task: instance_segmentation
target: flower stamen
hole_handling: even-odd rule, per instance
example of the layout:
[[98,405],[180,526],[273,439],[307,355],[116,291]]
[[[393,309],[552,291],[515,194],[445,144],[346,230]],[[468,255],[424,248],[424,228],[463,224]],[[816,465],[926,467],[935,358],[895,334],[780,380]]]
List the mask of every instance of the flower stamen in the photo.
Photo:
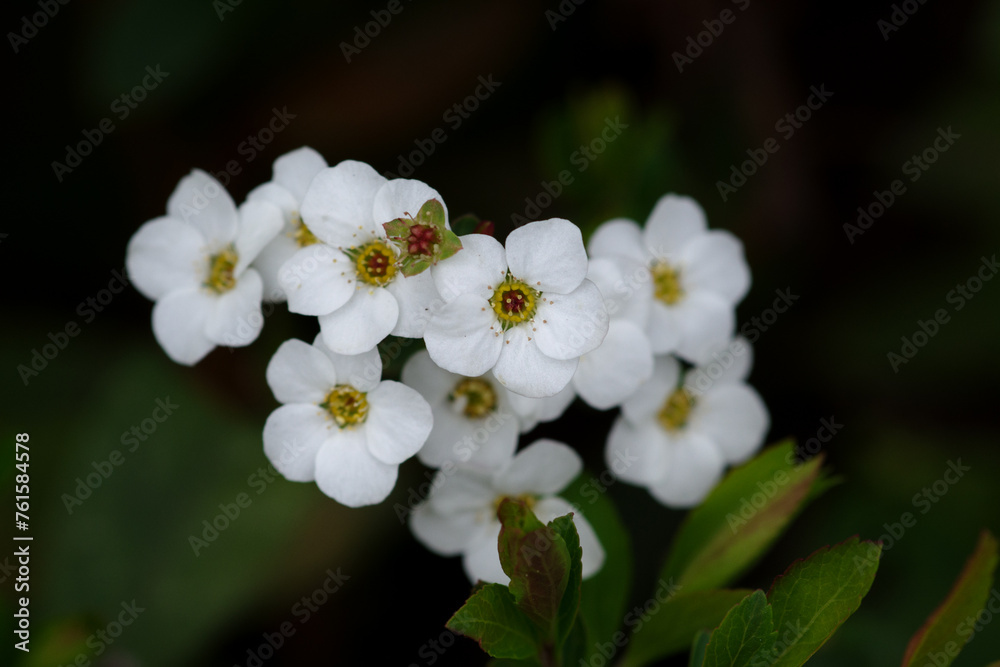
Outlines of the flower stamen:
[[302,248],[318,243],[318,239],[305,224],[298,212],[294,212],[291,219],[294,229],[287,234]]
[[357,248],[353,248],[346,253],[355,261],[357,276],[360,281],[375,286],[384,286],[393,280],[397,271],[395,254],[392,249],[380,240],[376,240]]
[[497,401],[496,392],[488,381],[478,378],[467,378],[458,382],[448,397],[451,403],[469,419],[480,419],[495,411]]
[[657,417],[662,427],[669,432],[675,432],[681,430],[687,425],[691,411],[695,403],[694,397],[684,389],[680,388],[675,390],[666,400]]
[[662,261],[654,264],[650,269],[653,278],[654,292],[656,298],[669,305],[677,303],[684,295],[680,279],[680,271],[667,263]]
[[365,422],[369,411],[369,405],[365,393],[357,390],[351,385],[341,384],[334,387],[319,406],[327,411],[332,419],[341,429],[351,427]]
[[234,272],[239,258],[234,247],[230,245],[217,254],[210,256],[209,262],[210,268],[208,278],[204,286],[219,294],[226,292],[234,288],[237,282]]
[[541,293],[523,282],[515,279],[508,275],[504,282],[496,288],[490,300],[490,304],[500,321],[502,329],[506,330],[518,324],[528,321],[534,316],[536,309],[536,303]]

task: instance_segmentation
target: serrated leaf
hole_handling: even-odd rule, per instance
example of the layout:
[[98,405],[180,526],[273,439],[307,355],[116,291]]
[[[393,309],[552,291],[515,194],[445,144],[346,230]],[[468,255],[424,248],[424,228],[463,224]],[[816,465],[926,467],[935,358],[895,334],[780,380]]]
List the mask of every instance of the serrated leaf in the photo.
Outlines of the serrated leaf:
[[790,440],[764,450],[751,461],[731,471],[700,506],[690,512],[679,529],[662,573],[662,578],[680,583],[686,591],[711,589],[729,584],[754,564],[811,499],[818,495],[814,489],[825,485],[821,474],[822,454],[801,465],[795,465],[794,445]]
[[748,667],[757,661],[757,657],[771,651],[777,636],[773,625],[772,610],[763,591],[757,590],[743,599],[738,605],[729,611],[719,626],[712,634],[705,651],[704,667]]
[[554,529],[541,523],[523,501],[505,498],[498,507],[498,516],[502,525],[499,538],[499,551],[501,566],[510,579],[509,589],[517,606],[537,626],[546,644],[557,644],[560,609],[570,576],[571,564],[567,543]]
[[594,530],[605,552],[605,559],[600,571],[583,581],[580,614],[584,622],[592,651],[595,642],[607,642],[621,629],[632,584],[632,550],[629,536],[614,505],[597,480],[585,474],[569,485],[561,496],[575,506],[579,507]]
[[772,667],[798,667],[808,660],[857,609],[872,583],[877,570],[881,546],[868,541],[860,542],[856,536],[845,542],[818,550],[806,559],[794,562],[784,574],[776,578],[767,596],[773,611],[774,627],[780,636],[766,659]]
[[711,632],[707,631],[701,631],[696,635],[692,645],[689,660],[689,667],[703,667],[707,645],[711,636]]
[[626,624],[633,632],[624,664],[633,667],[649,664],[655,660],[689,649],[694,637],[700,632],[718,627],[727,613],[752,591],[744,589],[736,590],[681,591],[669,596],[656,613],[650,615],[644,619],[633,610],[626,617]]
[[[582,550],[580,545],[579,536],[571,515],[567,515],[555,519],[548,524],[563,540],[566,545],[570,568],[568,574],[566,587],[559,606],[557,620],[557,645],[562,646],[576,626],[581,601],[582,565]],[[587,639],[584,633],[582,640]],[[579,632],[583,632],[582,627]]]
[[903,658],[902,667],[921,667],[927,663],[945,667],[951,664],[971,635],[971,624],[967,621],[976,618],[984,606],[990,593],[998,560],[998,546],[996,538],[988,531],[983,530],[976,548],[970,557],[948,595],[939,607],[935,610],[916,634],[911,638]]
[[492,657],[522,660],[534,657],[539,652],[539,643],[535,629],[531,622],[517,607],[513,597],[506,587],[500,584],[490,583],[477,590],[445,625],[449,630],[476,640],[484,651]]

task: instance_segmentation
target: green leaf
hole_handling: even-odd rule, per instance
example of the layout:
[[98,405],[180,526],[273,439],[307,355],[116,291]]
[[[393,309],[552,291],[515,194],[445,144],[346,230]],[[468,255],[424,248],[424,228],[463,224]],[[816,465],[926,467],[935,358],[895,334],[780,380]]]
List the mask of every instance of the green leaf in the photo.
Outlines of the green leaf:
[[[649,664],[657,659],[686,650],[691,646],[692,640],[700,631],[717,628],[728,612],[752,591],[744,590],[681,591],[667,597],[661,608],[645,618],[630,611],[626,618],[626,624],[633,632],[624,664],[634,666]],[[659,598],[664,584],[663,580],[655,598]],[[657,608],[651,606],[650,612]]]
[[629,536],[614,505],[597,479],[585,474],[573,483],[560,495],[579,509],[593,528],[605,552],[605,559],[600,571],[583,581],[580,614],[585,625],[592,651],[594,642],[607,642],[621,629],[631,589],[632,577],[632,550]]
[[530,621],[517,607],[507,587],[500,584],[490,583],[477,590],[446,624],[447,628],[454,632],[477,640],[484,651],[494,658],[527,659],[539,654],[539,644],[535,629]]
[[727,585],[755,563],[809,501],[819,495],[812,490],[818,485],[825,485],[820,469],[823,459],[822,454],[801,465],[795,465],[794,447],[792,441],[786,441],[765,450],[754,459],[729,473],[700,506],[690,512],[678,532],[662,574],[661,579],[678,581],[686,591],[710,589]]
[[988,531],[984,530],[975,549],[945,600],[910,640],[902,662],[902,667],[921,666],[931,664],[947,667],[959,653],[968,639],[973,621],[984,607],[991,590],[994,574],[998,561],[998,546],[996,538]]
[[544,643],[551,646],[558,644],[561,603],[569,581],[571,569],[570,554],[565,540],[552,528],[541,523],[523,501],[505,497],[498,509],[498,516],[502,525],[499,537],[499,554],[502,567],[510,579],[509,589],[518,608],[525,613],[540,630]]
[[771,667],[798,667],[817,651],[858,607],[873,582],[882,546],[854,537],[840,544],[822,548],[804,560],[797,561],[790,566],[786,573],[776,578],[768,594],[768,599],[773,609],[774,627],[780,635],[767,660]]
[[719,627],[713,632],[705,650],[704,667],[749,667],[752,662],[756,665],[758,656],[771,651],[777,636],[773,626],[772,610],[763,591],[757,590],[745,598],[725,616]]
[[[558,534],[566,544],[570,567],[564,594],[560,602],[557,619],[557,645],[562,646],[576,626],[581,600],[582,566],[582,550],[580,545],[579,536],[571,515],[566,515],[549,522],[548,526]],[[577,637],[582,642],[586,640],[586,634],[582,627],[578,631],[583,634]]]
[[689,661],[689,667],[703,667],[705,659],[706,649],[712,633],[708,631],[700,631],[695,637],[691,649]]

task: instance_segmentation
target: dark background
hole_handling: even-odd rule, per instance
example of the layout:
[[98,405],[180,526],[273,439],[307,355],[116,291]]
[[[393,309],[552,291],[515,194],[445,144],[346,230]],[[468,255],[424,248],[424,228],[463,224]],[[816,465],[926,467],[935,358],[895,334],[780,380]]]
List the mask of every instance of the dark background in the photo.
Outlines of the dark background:
[[[4,204],[0,258],[6,290],[2,332],[3,439],[31,433],[32,652],[24,665],[58,665],[95,652],[85,641],[134,599],[145,610],[99,658],[109,665],[247,665],[247,652],[289,620],[298,631],[266,664],[483,664],[482,654],[468,639],[439,654],[429,642],[451,643],[442,625],[470,591],[457,560],[440,559],[417,545],[391,508],[426,478],[416,461],[405,464],[394,495],[377,507],[347,511],[309,485],[251,476],[267,464],[259,434],[274,403],[264,380],[264,367],[281,340],[315,335],[315,321],[277,309],[251,348],[217,350],[192,370],[171,363],[151,336],[149,303],[131,288],[94,307],[124,262],[125,244],[142,222],[162,214],[175,183],[194,166],[218,173],[233,159],[241,169],[228,186],[236,202],[270,176],[273,159],[304,144],[318,149],[331,164],[352,157],[391,173],[439,127],[447,137],[412,173],[441,192],[453,217],[468,211],[495,221],[501,236],[563,169],[574,181],[534,217],[568,217],[587,231],[611,216],[645,219],[660,194],[677,191],[699,199],[712,226],[731,230],[744,241],[755,284],[737,312],[740,323],[762,315],[783,288],[800,297],[756,342],[752,381],[772,411],[771,441],[790,435],[804,443],[831,417],[843,427],[823,449],[842,482],[806,511],[743,584],[764,587],[792,560],[856,533],[874,540],[909,510],[918,521],[884,556],[876,582],[859,611],[810,664],[895,665],[911,635],[948,591],[982,528],[1000,529],[996,424],[1000,282],[989,282],[960,308],[947,295],[998,252],[1000,2],[910,2],[915,11],[899,29],[884,33],[893,3],[585,1],[552,26],[558,2],[402,2],[400,13],[347,62],[342,50],[386,3],[77,1],[64,5],[24,43],[7,47]],[[637,563],[635,600],[646,599],[680,514],[660,507],[641,490],[618,485],[609,492],[632,530]],[[556,425],[539,430],[577,446],[595,473],[611,417],[576,406]],[[253,503],[197,557],[187,539],[244,491]],[[781,147],[724,202],[716,185],[771,136]],[[70,514],[62,499],[117,448],[125,461]],[[293,608],[338,568],[351,579],[306,624]],[[115,128],[60,181],[51,167],[106,117]],[[852,243],[844,229],[898,178],[907,190]],[[72,321],[81,331],[26,385],[18,369]],[[911,500],[957,460],[972,469],[924,514]],[[180,407],[133,451],[122,446],[121,437],[167,397]],[[896,373],[888,360],[940,308],[951,318]],[[673,57],[726,9],[736,18],[680,72]],[[969,646],[955,664],[974,667],[1000,655],[1000,625],[993,623]],[[628,127],[582,172],[572,155],[616,117]],[[774,127],[821,85],[834,94],[789,138]],[[941,127],[961,136],[913,183],[903,164],[932,145]],[[147,66],[169,73],[125,119],[111,103],[142,81]],[[457,128],[444,114],[475,92],[480,75],[501,83]],[[274,108],[296,116],[262,151],[240,147],[272,118]],[[40,6],[19,0],[7,5],[4,33],[21,32]],[[7,577],[0,606],[8,620],[14,595]],[[13,465],[4,464],[0,479],[10,489]]]

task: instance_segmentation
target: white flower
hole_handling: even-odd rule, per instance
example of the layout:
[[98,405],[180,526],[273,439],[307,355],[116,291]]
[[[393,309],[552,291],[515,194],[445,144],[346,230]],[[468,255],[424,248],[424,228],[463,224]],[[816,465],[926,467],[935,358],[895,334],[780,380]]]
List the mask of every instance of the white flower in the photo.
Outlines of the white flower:
[[357,507],[379,503],[389,495],[396,483],[399,464],[414,455],[424,443],[432,427],[431,407],[416,391],[398,382],[381,381],[381,361],[376,349],[351,357],[330,352],[318,336],[313,345],[294,339],[282,343],[267,367],[266,378],[275,396],[283,404],[268,417],[263,434],[265,452],[274,467],[291,481],[315,481],[323,492],[346,506]]
[[246,202],[237,209],[231,197],[215,179],[199,169],[182,179],[167,202],[167,216],[146,222],[131,238],[126,251],[126,266],[136,288],[155,303],[152,315],[154,336],[172,360],[192,366],[218,345],[245,346],[257,338],[263,325],[261,310],[262,284],[260,275],[249,265],[261,250],[279,231],[282,223],[280,210],[267,202]]
[[744,462],[761,446],[769,425],[768,412],[758,394],[744,382],[750,366],[750,346],[745,340],[735,339],[725,350],[710,355],[711,361],[686,373],[682,383],[680,364],[671,356],[657,358],[652,378],[622,405],[622,413],[614,424],[607,440],[606,462],[629,461],[629,466],[613,468],[621,479],[647,488],[658,501],[670,507],[691,507],[701,502],[719,480],[726,465]]
[[504,246],[490,236],[474,234],[462,237],[463,250],[432,268],[433,280],[446,303],[432,318],[423,337],[434,363],[453,373],[474,377],[492,370],[496,379],[510,390],[529,397],[553,396],[567,385],[575,372],[579,356],[599,346],[607,331],[607,317],[599,289],[587,279],[587,258],[579,229],[567,220],[554,219],[526,224],[510,233]]
[[605,410],[619,405],[652,375],[654,359],[651,345],[646,330],[650,310],[652,289],[649,281],[636,280],[648,269],[634,260],[619,256],[591,258],[587,277],[600,288],[610,318],[607,336],[598,348],[582,356],[571,385],[582,399],[594,408]]
[[508,398],[514,413],[518,416],[521,426],[521,433],[527,433],[535,428],[539,424],[553,421],[561,417],[576,397],[576,393],[572,384],[568,384],[565,388],[552,396],[540,398],[531,398],[510,392]]
[[278,157],[274,162],[272,180],[257,187],[248,194],[247,201],[268,201],[280,209],[284,218],[284,226],[281,231],[261,252],[253,263],[263,278],[265,299],[274,302],[286,301],[286,296],[278,281],[278,273],[282,265],[300,249],[316,243],[317,239],[303,222],[300,212],[301,204],[309,185],[316,174],[328,166],[323,157],[310,147],[303,147]]
[[402,371],[402,383],[417,390],[430,404],[434,420],[433,429],[417,457],[426,465],[439,468],[448,463],[490,470],[500,467],[509,461],[516,448],[520,421],[511,409],[508,391],[488,375],[473,378],[452,374],[435,365],[426,351],[419,351],[408,360]]
[[707,354],[728,342],[735,329],[734,307],[748,291],[751,275],[744,257],[742,243],[730,233],[720,230],[708,231],[704,212],[696,201],[668,193],[658,201],[643,230],[632,220],[615,219],[602,224],[589,239],[588,250],[592,257],[624,256],[647,266],[643,280],[651,283],[653,290],[652,305],[647,330],[655,354],[673,353],[695,364],[704,360]]
[[279,282],[287,295],[289,311],[318,316],[324,343],[339,354],[358,354],[375,346],[389,334],[414,338],[422,336],[429,316],[429,308],[438,297],[429,271],[405,278],[396,266],[398,251],[387,239],[383,223],[409,215],[416,215],[427,200],[442,198],[437,192],[422,182],[404,179],[387,180],[365,163],[345,161],[317,173],[305,195],[300,208],[302,219],[310,231],[322,242],[300,249],[279,270]]
[[584,578],[594,575],[603,565],[605,554],[592,527],[574,506],[556,495],[578,475],[583,465],[576,452],[564,444],[549,440],[538,440],[511,458],[506,466],[492,476],[468,469],[455,469],[450,476],[442,470],[435,479],[431,496],[411,514],[410,525],[416,537],[433,552],[446,556],[462,554],[465,572],[471,580],[509,584],[509,577],[502,571],[498,551],[498,538],[501,527],[496,510],[504,496],[526,500],[538,519],[544,523],[574,511],[573,520],[580,537]]

